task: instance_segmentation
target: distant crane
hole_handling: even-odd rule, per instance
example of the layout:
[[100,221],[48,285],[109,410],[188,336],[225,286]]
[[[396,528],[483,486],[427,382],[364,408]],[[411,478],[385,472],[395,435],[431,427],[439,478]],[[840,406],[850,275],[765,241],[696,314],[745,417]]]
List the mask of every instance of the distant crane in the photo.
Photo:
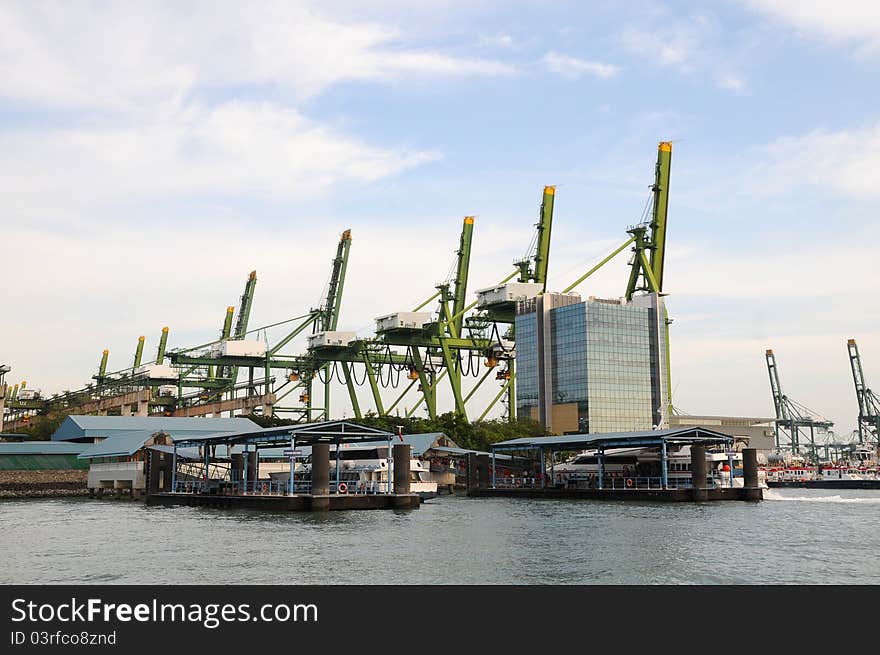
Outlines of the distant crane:
[[[793,454],[801,454],[801,429],[809,429],[809,451],[814,461],[817,459],[816,432],[826,432],[833,426],[833,422],[818,417],[808,408],[789,398],[783,393],[779,378],[778,370],[773,350],[768,349],[765,353],[776,415],[775,425],[777,450],[789,449]],[[787,443],[783,443],[783,438],[787,439]]]
[[7,393],[7,386],[5,382],[5,375],[12,370],[10,366],[5,364],[0,364],[0,432],[2,432],[5,409],[5,405]]
[[859,410],[858,421],[858,435],[860,444],[871,442],[876,445],[880,440],[880,397],[866,386],[859,351],[855,339],[848,339],[847,345]]

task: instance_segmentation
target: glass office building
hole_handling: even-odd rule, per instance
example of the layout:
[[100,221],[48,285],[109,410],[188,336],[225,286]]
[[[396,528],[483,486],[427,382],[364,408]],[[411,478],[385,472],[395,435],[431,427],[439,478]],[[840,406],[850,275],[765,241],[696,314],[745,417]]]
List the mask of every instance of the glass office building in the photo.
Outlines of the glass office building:
[[666,313],[662,297],[652,294],[635,297],[631,302],[591,298],[585,301],[575,294],[546,294],[519,304],[516,317],[517,365],[517,415],[540,421],[554,433],[599,433],[649,429],[668,420],[668,394],[666,369]]

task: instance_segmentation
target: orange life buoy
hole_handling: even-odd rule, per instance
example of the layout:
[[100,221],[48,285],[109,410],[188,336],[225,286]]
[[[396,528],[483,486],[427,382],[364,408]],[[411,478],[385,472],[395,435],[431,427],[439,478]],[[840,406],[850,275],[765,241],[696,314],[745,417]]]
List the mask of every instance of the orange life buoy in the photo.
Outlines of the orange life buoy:
[[627,487],[632,487],[633,483],[633,481],[631,478],[627,478],[625,483]]
[[347,486],[344,482],[340,482],[338,486],[338,491],[343,494],[347,493]]

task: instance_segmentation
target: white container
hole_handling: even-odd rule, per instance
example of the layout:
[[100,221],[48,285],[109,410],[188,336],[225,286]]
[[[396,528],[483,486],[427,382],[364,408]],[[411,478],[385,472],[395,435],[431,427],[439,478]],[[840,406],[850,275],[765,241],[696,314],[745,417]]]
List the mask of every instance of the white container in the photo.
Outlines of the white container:
[[229,339],[220,342],[220,355],[227,357],[265,357],[267,350],[267,346],[265,342],[256,340],[245,340]]
[[341,346],[343,347],[348,345],[348,343],[356,339],[356,332],[344,331],[326,331],[313,334],[308,337],[308,348],[311,349],[321,347],[332,346],[337,347]]
[[153,363],[140,366],[135,369],[134,374],[137,377],[145,377],[149,379],[177,379],[179,375],[178,371],[170,365],[158,364]]
[[392,314],[387,315],[376,318],[376,331],[381,332],[396,329],[421,329],[425,323],[431,322],[432,314],[428,312],[397,312]]
[[510,282],[502,285],[477,290],[477,307],[481,308],[505,302],[513,302],[531,299],[536,297],[542,292],[543,284],[530,282],[528,283]]

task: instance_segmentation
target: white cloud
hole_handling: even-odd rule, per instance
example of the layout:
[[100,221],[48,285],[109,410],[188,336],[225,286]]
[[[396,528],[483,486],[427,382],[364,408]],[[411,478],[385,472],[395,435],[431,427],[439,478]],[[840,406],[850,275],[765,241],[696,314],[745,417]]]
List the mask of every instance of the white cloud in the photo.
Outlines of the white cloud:
[[560,75],[573,79],[585,74],[605,79],[611,78],[619,72],[619,67],[611,64],[590,61],[566,55],[551,51],[545,54],[542,61],[549,70]]
[[4,80],[0,96],[53,106],[89,107],[134,111],[183,100],[195,87],[221,84],[276,85],[300,97],[313,95],[343,80],[385,80],[408,74],[453,75],[503,75],[515,72],[512,67],[499,62],[407,47],[402,31],[374,23],[351,23],[328,16],[324,4],[291,1],[254,3],[204,2],[157,4],[110,4],[4,3],[0,8],[0,76]]
[[845,0],[841,2],[830,3],[825,0],[746,0],[746,5],[764,14],[789,24],[799,30],[840,42],[852,42],[860,45],[864,52],[876,52],[880,46],[880,4],[874,0]]
[[838,194],[856,197],[875,198],[880,197],[880,188],[877,184],[877,172],[880,168],[880,124],[865,129],[836,131],[817,130],[801,136],[781,138],[758,150],[759,162],[748,174],[747,184],[753,191],[773,196],[794,189],[813,187],[832,190]]
[[618,36],[622,47],[642,61],[652,64],[672,68],[685,75],[707,75],[718,87],[738,93],[743,91],[748,84],[743,74],[732,70],[740,56],[734,47],[725,43],[726,32],[718,20],[708,15],[697,15],[675,20],[662,17],[654,25],[644,28],[629,27]]
[[512,35],[503,33],[493,35],[489,35],[481,37],[480,41],[482,45],[511,49],[515,48],[519,45]]
[[217,196],[258,195],[280,198],[301,198],[320,194],[339,181],[371,182],[433,159],[433,153],[375,148],[309,120],[293,110],[262,103],[231,102],[211,109],[195,105],[162,120],[117,128],[62,128],[0,133],[0,185],[5,199],[3,213],[8,219],[41,218],[77,210],[84,215],[91,208],[128,205],[152,198],[205,193]]
[[722,88],[736,92],[740,92],[744,91],[747,85],[746,81],[740,76],[732,74],[723,74],[718,81],[718,85]]

